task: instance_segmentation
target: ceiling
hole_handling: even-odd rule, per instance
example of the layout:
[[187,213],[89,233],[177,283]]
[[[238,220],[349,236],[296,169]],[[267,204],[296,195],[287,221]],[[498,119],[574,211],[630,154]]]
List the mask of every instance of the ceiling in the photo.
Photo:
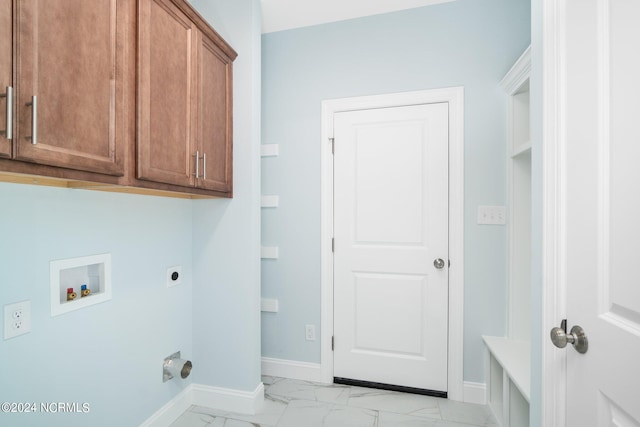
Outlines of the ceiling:
[[262,32],[266,33],[332,22],[414,8],[455,0],[261,0],[262,8]]

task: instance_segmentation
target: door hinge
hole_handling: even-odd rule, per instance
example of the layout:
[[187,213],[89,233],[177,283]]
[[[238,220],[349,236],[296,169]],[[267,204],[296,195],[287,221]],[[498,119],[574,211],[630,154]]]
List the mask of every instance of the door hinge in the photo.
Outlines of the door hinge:
[[334,351],[334,347],[335,343],[334,336],[332,336],[331,341],[331,350]]
[[336,239],[332,238],[331,246],[332,252],[332,254],[335,250],[335,240]]
[[329,139],[331,143],[331,151],[333,155],[335,152],[335,139],[333,138],[329,138]]

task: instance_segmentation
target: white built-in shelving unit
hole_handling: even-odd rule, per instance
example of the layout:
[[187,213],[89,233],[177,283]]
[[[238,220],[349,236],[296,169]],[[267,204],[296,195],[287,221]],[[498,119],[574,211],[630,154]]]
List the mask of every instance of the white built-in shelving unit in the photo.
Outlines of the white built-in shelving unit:
[[496,417],[503,427],[529,427],[530,375],[530,312],[531,278],[531,160],[529,79],[531,67],[530,48],[528,48],[516,62],[503,79],[501,84],[509,99],[508,114],[509,133],[508,138],[509,244],[508,304],[507,337],[483,337],[488,352],[487,365],[488,401]]

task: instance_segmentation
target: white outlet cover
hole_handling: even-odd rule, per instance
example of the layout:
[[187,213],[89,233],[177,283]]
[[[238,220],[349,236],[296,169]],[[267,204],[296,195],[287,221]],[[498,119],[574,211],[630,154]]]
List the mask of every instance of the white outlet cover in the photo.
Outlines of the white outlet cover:
[[[173,287],[176,286],[181,285],[182,281],[182,267],[180,266],[175,266],[167,269],[167,288]],[[175,272],[179,276],[174,280],[172,276]]]
[[30,332],[31,321],[31,306],[30,301],[24,301],[12,304],[8,304],[4,306],[4,338],[5,340],[19,336]]
[[506,225],[506,206],[478,206],[477,223],[483,225]]
[[316,338],[315,333],[315,326],[313,325],[305,325],[305,337],[307,341],[315,341]]

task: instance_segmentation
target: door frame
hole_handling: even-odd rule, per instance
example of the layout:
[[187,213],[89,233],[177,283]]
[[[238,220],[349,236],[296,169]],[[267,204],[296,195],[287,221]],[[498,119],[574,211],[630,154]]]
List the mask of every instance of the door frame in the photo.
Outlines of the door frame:
[[321,373],[322,382],[333,383],[333,357],[332,344],[334,307],[333,302],[333,253],[332,249],[333,227],[333,170],[332,147],[334,114],[347,111],[447,102],[449,106],[449,257],[451,264],[449,271],[448,336],[448,396],[450,400],[464,401],[463,372],[464,268],[464,87],[452,87],[438,89],[326,100],[322,101],[321,156]]
[[564,268],[564,262],[566,255],[566,215],[564,201],[566,197],[564,164],[566,141],[564,130],[565,116],[563,90],[566,77],[564,69],[566,56],[564,48],[565,44],[565,3],[554,0],[541,0],[541,50],[533,49],[533,65],[539,60],[541,70],[540,79],[535,82],[535,73],[532,72],[534,83],[540,85],[538,90],[539,98],[541,125],[541,149],[539,153],[541,160],[541,181],[542,189],[541,200],[542,253],[541,300],[541,367],[540,410],[541,424],[560,427],[566,425],[566,359],[567,351],[557,351],[550,339],[548,333],[554,326],[559,326],[560,320],[566,318],[566,278]]

